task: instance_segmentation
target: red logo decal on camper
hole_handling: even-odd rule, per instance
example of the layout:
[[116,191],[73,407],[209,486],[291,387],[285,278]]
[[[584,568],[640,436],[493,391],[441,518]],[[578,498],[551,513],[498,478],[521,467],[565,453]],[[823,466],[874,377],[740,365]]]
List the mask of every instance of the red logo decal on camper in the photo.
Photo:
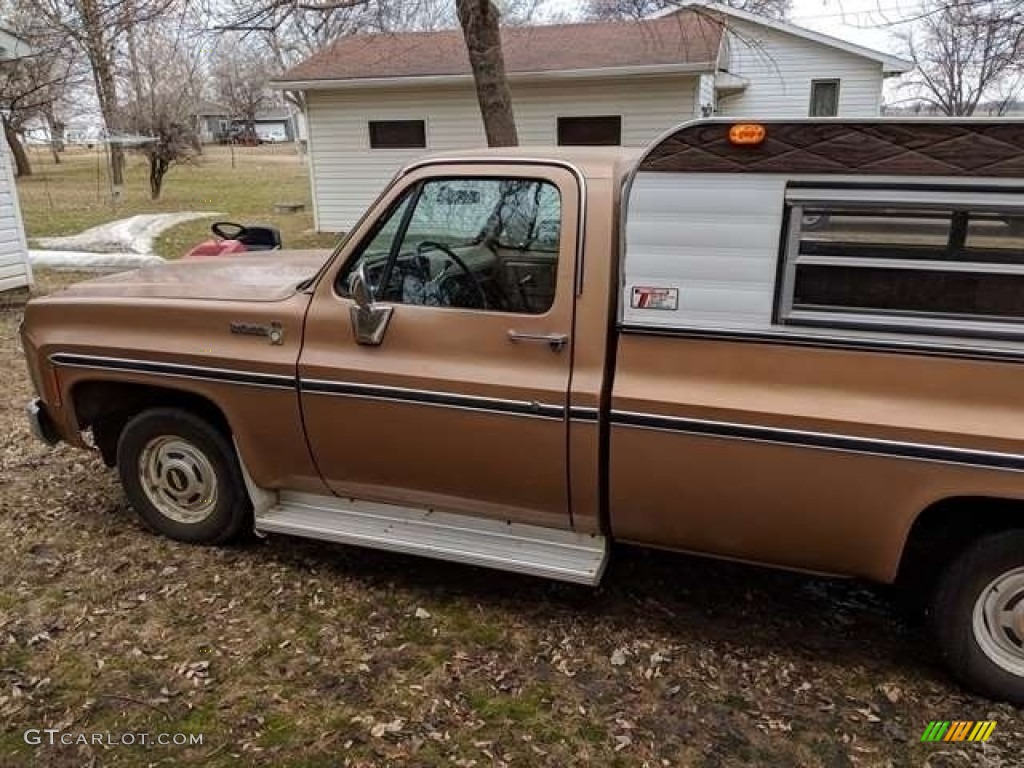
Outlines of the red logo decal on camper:
[[631,305],[633,309],[645,309],[674,311],[678,309],[678,302],[679,292],[677,288],[659,287],[647,287],[633,286]]

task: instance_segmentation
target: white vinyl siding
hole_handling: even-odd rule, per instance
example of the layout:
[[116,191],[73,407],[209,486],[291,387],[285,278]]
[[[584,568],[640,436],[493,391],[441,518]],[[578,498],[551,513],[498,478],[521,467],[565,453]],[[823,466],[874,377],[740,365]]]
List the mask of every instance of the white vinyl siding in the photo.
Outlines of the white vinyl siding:
[[9,150],[5,140],[0,139],[0,292],[32,284],[32,275],[27,256],[27,248]]
[[[471,84],[458,88],[384,88],[307,92],[314,205],[318,230],[339,232],[351,227],[401,166],[425,153],[486,146],[485,137],[474,90]],[[558,117],[622,115],[622,145],[637,147],[648,144],[669,128],[693,117],[695,78],[682,76],[515,85],[512,92],[521,145],[556,145]],[[370,150],[367,125],[370,120],[426,120],[427,150]]]
[[882,63],[806,39],[736,19],[731,25],[730,39],[725,49],[729,60],[721,63],[730,73],[748,80],[749,86],[739,94],[719,96],[717,114],[726,116],[777,117],[805,117],[809,115],[812,80],[840,80],[838,116],[843,117],[870,117],[879,115],[882,86]]

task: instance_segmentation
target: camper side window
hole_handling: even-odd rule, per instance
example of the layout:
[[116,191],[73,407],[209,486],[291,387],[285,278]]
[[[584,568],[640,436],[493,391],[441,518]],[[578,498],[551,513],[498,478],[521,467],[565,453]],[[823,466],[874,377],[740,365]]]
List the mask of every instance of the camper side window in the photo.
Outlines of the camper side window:
[[810,200],[789,205],[790,230],[785,249],[777,317],[783,324],[907,333],[1024,339],[1024,198],[1017,209],[1005,204],[1005,194],[999,205],[986,206],[964,200],[898,204],[851,201],[817,202]]

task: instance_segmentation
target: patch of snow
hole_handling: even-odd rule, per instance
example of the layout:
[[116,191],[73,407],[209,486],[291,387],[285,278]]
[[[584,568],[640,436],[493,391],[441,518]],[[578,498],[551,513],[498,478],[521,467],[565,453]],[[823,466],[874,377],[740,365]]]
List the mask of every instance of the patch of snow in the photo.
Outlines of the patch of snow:
[[82,271],[113,272],[133,269],[149,265],[161,264],[165,261],[162,257],[152,254],[122,253],[100,253],[80,251],[48,250],[29,249],[28,254],[30,263],[34,267],[68,271]]
[[142,214],[96,226],[75,235],[39,238],[35,240],[42,248],[57,251],[70,251],[118,254],[132,253],[137,254],[153,254],[153,241],[165,230],[178,224],[196,219],[223,215],[216,212],[178,212],[180,213]]

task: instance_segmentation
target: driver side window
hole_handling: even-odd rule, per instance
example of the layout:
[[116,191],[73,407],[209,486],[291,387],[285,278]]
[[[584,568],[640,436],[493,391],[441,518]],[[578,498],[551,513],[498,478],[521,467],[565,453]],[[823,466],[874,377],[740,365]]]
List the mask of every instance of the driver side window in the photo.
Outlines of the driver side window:
[[554,300],[561,227],[561,198],[556,186],[540,179],[483,177],[432,179],[410,189],[346,271],[350,275],[362,262],[377,300],[390,303],[537,314],[548,312]]

